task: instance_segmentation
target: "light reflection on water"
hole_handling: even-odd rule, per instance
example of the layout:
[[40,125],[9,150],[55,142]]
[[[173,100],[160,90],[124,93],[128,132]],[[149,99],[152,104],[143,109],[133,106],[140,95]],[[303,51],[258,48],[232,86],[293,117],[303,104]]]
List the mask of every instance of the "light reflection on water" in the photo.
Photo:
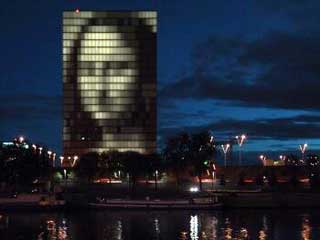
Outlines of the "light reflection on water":
[[197,240],[199,239],[199,235],[198,230],[199,232],[199,227],[198,216],[196,215],[191,215],[190,222],[190,236],[191,240]]
[[312,239],[311,236],[312,227],[310,226],[309,217],[307,216],[303,216],[302,222],[301,237],[302,240],[308,240]]
[[261,240],[284,239],[300,239],[304,240],[315,239],[319,239],[320,223],[320,210],[315,210],[308,212],[300,210],[293,211],[269,210],[231,210],[229,211],[210,211],[206,212],[172,211],[153,212],[143,211],[95,211],[71,213],[0,213],[0,239],[34,239],[43,240],[47,239],[54,240],[84,239],[133,240],[137,239],[156,240],[176,239],[181,240],[242,240],[257,239]]
[[68,231],[66,219],[63,219],[60,221],[50,219],[48,220],[47,220],[43,229],[38,235],[37,239],[40,240],[57,240],[69,240],[68,235],[67,231]]

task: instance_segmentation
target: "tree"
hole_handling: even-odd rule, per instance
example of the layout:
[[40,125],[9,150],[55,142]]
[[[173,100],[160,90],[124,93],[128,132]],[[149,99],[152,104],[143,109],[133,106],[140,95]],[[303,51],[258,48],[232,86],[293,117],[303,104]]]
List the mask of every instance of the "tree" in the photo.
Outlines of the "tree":
[[98,153],[94,152],[90,152],[81,156],[81,157],[76,167],[76,171],[80,178],[81,177],[86,178],[88,182],[92,181],[94,177],[95,177],[98,170],[98,164],[100,159],[100,155]]
[[147,170],[148,177],[151,176],[155,177],[154,178],[155,186],[154,184],[155,190],[156,192],[158,188],[158,180],[159,174],[162,170],[163,166],[161,155],[160,155],[157,153],[153,153],[145,156],[146,172]]
[[32,186],[35,180],[44,179],[49,179],[52,172],[51,161],[46,154],[47,150],[44,146],[42,153],[39,152],[32,148],[30,143],[25,141],[21,143],[15,140],[12,145],[6,147],[0,148],[1,155],[0,158],[0,181],[12,186],[16,187],[28,187]]
[[146,172],[145,156],[143,155],[138,152],[132,151],[129,151],[121,153],[122,156],[120,160],[121,162],[121,167],[125,173],[129,174],[129,188],[131,182],[131,192],[135,192],[136,185],[138,177]]
[[101,168],[101,174],[108,176],[110,178],[112,178],[114,172],[123,171],[121,163],[121,159],[123,156],[123,154],[122,153],[115,150],[112,151],[104,152],[101,154],[100,165],[99,163],[99,168]]
[[165,162],[167,168],[172,168],[173,171],[175,175],[177,188],[179,189],[180,183],[180,174],[182,170],[186,167],[188,153],[189,151],[189,145],[190,139],[188,134],[186,133],[180,133],[179,135],[172,137],[168,138],[166,144],[163,154]]
[[199,183],[199,188],[201,192],[202,190],[202,177],[203,173],[207,170],[210,164],[207,163],[214,161],[213,160],[214,155],[215,157],[216,151],[215,146],[212,141],[211,135],[206,131],[195,134],[193,134],[189,142],[188,153],[188,160],[192,164],[194,172],[194,174],[198,177]]

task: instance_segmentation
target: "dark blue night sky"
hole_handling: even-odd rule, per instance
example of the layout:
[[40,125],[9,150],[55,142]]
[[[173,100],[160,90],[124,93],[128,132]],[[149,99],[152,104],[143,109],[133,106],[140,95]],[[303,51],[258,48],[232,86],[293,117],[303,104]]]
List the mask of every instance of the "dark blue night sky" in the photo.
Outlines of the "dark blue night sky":
[[304,0],[218,1],[128,0],[45,1],[33,0],[3,0],[0,9],[1,33],[0,42],[0,140],[8,140],[19,134],[24,135],[36,142],[42,142],[61,152],[62,113],[61,100],[62,95],[61,44],[61,33],[62,11],[79,8],[85,10],[158,10],[158,90],[158,122],[159,142],[163,142],[164,138],[181,130],[194,131],[201,129],[210,129],[218,139],[226,139],[237,134],[246,133],[249,138],[243,150],[268,152],[273,151],[297,150],[298,145],[307,141],[311,149],[320,148],[320,102],[319,98],[320,84],[320,2]]

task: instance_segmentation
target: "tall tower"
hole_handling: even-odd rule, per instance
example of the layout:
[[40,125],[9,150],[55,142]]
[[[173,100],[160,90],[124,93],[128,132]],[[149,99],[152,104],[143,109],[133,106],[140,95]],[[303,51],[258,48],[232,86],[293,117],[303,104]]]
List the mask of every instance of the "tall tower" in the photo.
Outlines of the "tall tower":
[[113,150],[124,151],[137,151],[141,153],[153,153],[156,149],[156,63],[157,29],[157,13],[153,11],[119,11],[115,12],[81,11],[64,11],[63,16],[63,90],[64,107],[63,147],[64,155],[80,155],[90,151],[100,152]]

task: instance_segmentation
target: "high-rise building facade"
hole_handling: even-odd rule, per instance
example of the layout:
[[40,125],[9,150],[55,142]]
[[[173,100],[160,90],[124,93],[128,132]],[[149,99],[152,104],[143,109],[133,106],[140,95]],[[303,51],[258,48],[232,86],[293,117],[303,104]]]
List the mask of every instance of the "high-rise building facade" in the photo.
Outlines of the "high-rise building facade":
[[63,16],[63,81],[64,107],[63,148],[64,155],[79,155],[92,151],[99,152],[115,150],[122,151],[137,151],[141,153],[153,153],[156,149],[156,64],[157,28],[157,13],[153,11],[120,11],[114,12],[80,11],[64,11]]

